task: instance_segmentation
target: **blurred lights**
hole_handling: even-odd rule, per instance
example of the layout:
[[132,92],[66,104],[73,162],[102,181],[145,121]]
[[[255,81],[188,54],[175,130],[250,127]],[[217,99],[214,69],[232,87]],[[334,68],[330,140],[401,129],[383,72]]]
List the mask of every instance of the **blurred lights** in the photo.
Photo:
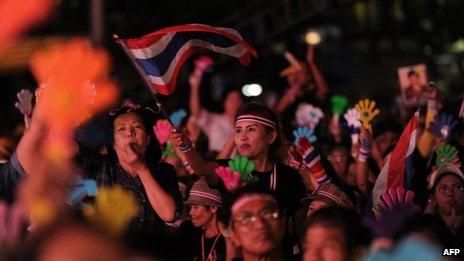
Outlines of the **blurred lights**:
[[311,45],[316,45],[320,43],[322,39],[322,38],[319,32],[314,30],[310,30],[306,33],[305,38],[306,43],[310,44]]
[[262,86],[256,83],[251,83],[253,84],[245,84],[242,88],[242,92],[244,96],[249,97],[255,97],[261,95],[262,91]]

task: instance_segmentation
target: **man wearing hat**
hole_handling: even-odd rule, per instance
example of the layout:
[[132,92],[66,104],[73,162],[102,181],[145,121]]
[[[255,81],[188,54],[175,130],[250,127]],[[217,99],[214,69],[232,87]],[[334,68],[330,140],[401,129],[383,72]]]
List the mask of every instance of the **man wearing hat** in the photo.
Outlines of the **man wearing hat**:
[[310,195],[302,200],[304,205],[309,204],[307,215],[308,217],[317,210],[330,206],[336,206],[352,210],[356,210],[354,201],[338,186],[332,183],[323,183]]
[[429,201],[435,208],[440,217],[450,230],[454,237],[454,246],[461,248],[464,246],[464,175],[460,168],[453,164],[447,163],[439,167],[436,172],[432,174],[429,185],[431,195]]
[[225,260],[226,248],[226,242],[220,231],[220,224],[218,220],[218,209],[222,207],[223,202],[222,201],[221,195],[218,190],[210,188],[206,182],[200,179],[194,183],[189,193],[188,198],[185,203],[186,205],[190,206],[189,216],[193,225],[197,228],[201,228],[201,232],[190,238],[184,238],[184,240],[188,240],[187,244],[190,248],[192,260]]

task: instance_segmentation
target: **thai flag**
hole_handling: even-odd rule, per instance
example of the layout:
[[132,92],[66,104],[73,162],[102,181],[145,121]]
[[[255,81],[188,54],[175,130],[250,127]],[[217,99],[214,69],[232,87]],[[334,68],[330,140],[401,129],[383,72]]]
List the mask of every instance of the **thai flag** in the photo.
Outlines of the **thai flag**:
[[374,209],[380,202],[380,196],[390,188],[403,187],[408,189],[411,185],[414,170],[413,161],[413,154],[416,144],[416,136],[417,134],[419,113],[416,112],[402,133],[398,142],[393,151],[387,157],[383,167],[376,181],[372,193],[373,203]]
[[242,64],[248,65],[250,61],[250,54],[256,58],[258,53],[249,45],[237,31],[229,28],[212,27],[207,25],[195,24],[187,24],[165,28],[141,37],[122,40],[123,46],[130,55],[133,56],[133,61],[136,65],[141,67],[148,77],[149,81],[156,92],[165,95],[171,94],[175,89],[178,74],[183,64],[192,54],[208,50],[215,52],[232,56],[238,58]]

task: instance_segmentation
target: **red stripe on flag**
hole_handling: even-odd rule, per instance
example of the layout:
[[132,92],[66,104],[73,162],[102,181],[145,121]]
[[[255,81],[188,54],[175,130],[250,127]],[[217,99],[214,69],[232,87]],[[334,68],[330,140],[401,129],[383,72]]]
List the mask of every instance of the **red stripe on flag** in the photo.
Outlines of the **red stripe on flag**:
[[[131,49],[134,43],[135,48],[144,48],[148,47],[153,44],[154,40],[153,39],[157,40],[161,37],[168,33],[185,32],[195,31],[202,32],[209,32],[218,34],[226,37],[244,46],[247,51],[251,53],[257,59],[257,52],[249,44],[239,37],[232,33],[212,27],[204,25],[198,24],[186,24],[188,25],[183,25],[168,27],[151,33],[138,38],[126,39],[127,46],[128,45]],[[135,44],[135,40],[137,43]]]

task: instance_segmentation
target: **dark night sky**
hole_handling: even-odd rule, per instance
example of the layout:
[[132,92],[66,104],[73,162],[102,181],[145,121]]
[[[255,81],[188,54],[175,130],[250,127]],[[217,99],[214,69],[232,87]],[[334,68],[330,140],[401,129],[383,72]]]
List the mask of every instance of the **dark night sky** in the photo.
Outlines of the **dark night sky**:
[[[266,90],[275,90],[280,93],[285,87],[285,82],[277,76],[278,72],[287,65],[282,55],[284,50],[290,50],[300,57],[304,58],[305,46],[301,36],[310,27],[315,27],[338,30],[339,36],[329,36],[318,46],[316,59],[328,81],[333,93],[346,94],[353,98],[368,97],[376,99],[382,104],[392,103],[392,97],[399,92],[397,85],[396,70],[398,66],[426,62],[432,79],[441,81],[449,94],[462,93],[460,72],[463,64],[462,53],[452,53],[449,49],[450,44],[463,37],[461,22],[464,6],[462,1],[438,1],[402,0],[388,1],[320,0],[316,1],[302,0],[300,2],[317,2],[328,5],[318,13],[313,13],[293,26],[266,39],[255,46],[260,56],[250,67],[241,67],[237,61],[221,57],[217,59],[214,73],[222,75],[228,85],[239,87],[245,83],[256,82],[261,83]],[[124,95],[142,103],[150,102],[149,94],[121,52],[111,41],[111,34],[116,31],[123,37],[129,38],[142,35],[166,26],[188,23],[203,23],[215,26],[233,26],[241,21],[258,16],[260,12],[282,1],[272,0],[202,0],[198,1],[106,0],[105,5],[105,38],[104,45],[110,52],[113,58],[114,76],[119,82]],[[77,0],[62,0],[50,20],[39,28],[34,29],[29,35],[36,36],[63,35],[90,35],[89,14],[89,1]],[[25,68],[14,72],[0,73],[0,81],[5,94],[0,97],[0,128],[9,132],[16,123],[21,121],[20,115],[13,107],[15,93],[22,88],[34,89],[35,83]],[[171,98],[163,99],[169,111],[185,105],[188,98],[187,76],[192,64],[188,62],[180,76],[178,90]]]

